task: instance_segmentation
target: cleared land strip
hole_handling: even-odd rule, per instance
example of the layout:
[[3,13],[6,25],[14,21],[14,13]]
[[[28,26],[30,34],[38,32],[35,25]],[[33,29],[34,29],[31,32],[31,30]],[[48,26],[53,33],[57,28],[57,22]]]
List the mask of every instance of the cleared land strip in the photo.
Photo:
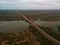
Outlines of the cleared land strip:
[[42,30],[37,26],[38,25],[33,22],[34,21],[29,20],[26,16],[25,17],[23,13],[18,12],[18,15],[22,16],[27,22],[37,29],[37,31],[39,31],[41,35],[47,39],[52,43],[55,45],[60,45],[60,41],[57,40],[52,37]]

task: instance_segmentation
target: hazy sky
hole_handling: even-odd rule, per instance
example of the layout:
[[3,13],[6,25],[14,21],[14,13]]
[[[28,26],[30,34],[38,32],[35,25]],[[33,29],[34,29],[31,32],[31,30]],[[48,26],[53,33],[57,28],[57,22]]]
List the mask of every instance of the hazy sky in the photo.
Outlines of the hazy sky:
[[0,9],[60,9],[60,0],[0,0]]

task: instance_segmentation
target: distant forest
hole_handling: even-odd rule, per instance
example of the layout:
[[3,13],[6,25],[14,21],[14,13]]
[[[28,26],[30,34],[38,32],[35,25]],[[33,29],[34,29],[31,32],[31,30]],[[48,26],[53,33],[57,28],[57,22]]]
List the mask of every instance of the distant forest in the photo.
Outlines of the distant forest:
[[26,16],[29,18],[32,18],[34,20],[40,19],[42,21],[59,21],[60,19],[60,10],[0,10],[0,21],[10,21],[21,20],[25,20],[16,12],[21,12]]

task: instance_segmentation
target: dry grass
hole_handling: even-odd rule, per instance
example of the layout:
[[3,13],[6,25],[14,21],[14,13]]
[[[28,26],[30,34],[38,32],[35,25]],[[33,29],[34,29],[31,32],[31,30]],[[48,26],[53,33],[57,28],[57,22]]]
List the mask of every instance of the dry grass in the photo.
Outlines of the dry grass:
[[20,32],[8,34],[8,33],[2,35],[2,37],[0,34],[1,39],[0,37],[0,45],[38,45],[36,44],[40,45],[40,41],[39,43],[36,39],[36,37],[34,37],[34,35],[30,32],[25,30],[24,32]]

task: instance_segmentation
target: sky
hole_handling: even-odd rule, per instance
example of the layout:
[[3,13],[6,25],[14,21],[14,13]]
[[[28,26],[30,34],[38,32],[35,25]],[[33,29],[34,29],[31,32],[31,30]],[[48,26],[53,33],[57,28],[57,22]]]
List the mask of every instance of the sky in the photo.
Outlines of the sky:
[[33,10],[38,9],[38,10],[43,9],[60,9],[60,0],[0,0],[0,10],[9,9],[19,9],[17,10],[22,9],[24,10],[25,8],[26,10],[33,9]]

